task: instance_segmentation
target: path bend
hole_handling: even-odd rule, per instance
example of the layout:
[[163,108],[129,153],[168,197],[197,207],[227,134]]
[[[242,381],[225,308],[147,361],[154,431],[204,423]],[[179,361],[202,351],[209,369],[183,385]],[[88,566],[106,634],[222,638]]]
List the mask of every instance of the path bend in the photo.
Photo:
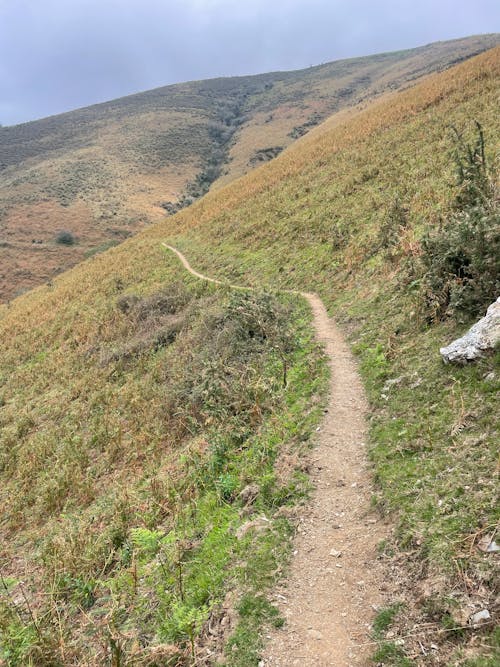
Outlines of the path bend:
[[[368,645],[371,622],[376,609],[382,604],[386,587],[383,568],[377,557],[377,544],[386,537],[387,530],[373,513],[370,505],[371,493],[371,477],[366,457],[367,415],[367,401],[353,356],[341,332],[330,318],[320,297],[312,293],[284,290],[305,297],[312,310],[317,339],[323,344],[330,368],[329,396],[323,420],[319,427],[317,440],[312,453],[310,474],[314,489],[311,499],[300,516],[290,573],[286,581],[272,596],[286,619],[285,627],[268,634],[261,667],[355,667],[367,664],[370,649]],[[173,246],[163,243],[164,247],[175,253],[187,271],[200,279],[238,289],[251,289],[205,276],[193,269],[183,254]]]

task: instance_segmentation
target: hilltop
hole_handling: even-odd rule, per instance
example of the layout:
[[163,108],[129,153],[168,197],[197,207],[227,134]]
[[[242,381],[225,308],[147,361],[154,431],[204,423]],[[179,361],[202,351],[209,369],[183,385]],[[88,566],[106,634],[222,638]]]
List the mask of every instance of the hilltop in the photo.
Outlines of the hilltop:
[[144,227],[204,194],[211,187],[219,187],[279,154],[286,147],[330,115],[391,91],[399,90],[427,74],[444,69],[498,44],[498,35],[486,35],[427,45],[419,48],[333,62],[303,70],[207,80],[169,86],[33,122],[0,129],[0,301],[6,301],[25,290],[38,285],[90,255],[116,244]]
[[[7,665],[135,664],[143,666],[189,664],[190,656],[207,647],[220,657],[222,639],[228,667],[258,665],[266,628],[283,625],[268,589],[285,571],[299,503],[309,496],[307,454],[323,410],[327,376],[324,357],[313,340],[309,310],[296,295],[279,293],[278,288],[317,292],[344,329],[357,356],[370,403],[369,453],[373,476],[373,506],[395,528],[376,555],[397,590],[372,622],[371,636],[378,663],[494,667],[498,656],[498,636],[492,623],[476,628],[467,624],[471,611],[487,608],[495,615],[495,556],[477,547],[494,532],[497,519],[498,353],[466,367],[443,366],[438,347],[460,334],[496,295],[499,271],[482,292],[473,281],[476,246],[487,238],[493,253],[486,261],[494,276],[499,242],[498,200],[495,188],[500,121],[497,111],[500,51],[496,48],[379,100],[341,120],[332,117],[271,161],[119,245],[0,307],[0,425],[0,484],[3,592],[0,618],[2,658]],[[217,278],[257,288],[255,293],[210,285],[187,275],[162,242],[179,247],[196,269]],[[478,143],[476,120],[484,133],[484,160],[473,160],[477,175],[456,183],[456,167]],[[439,283],[439,262],[450,256],[463,264]],[[456,253],[455,229],[469,234]],[[486,230],[466,227],[479,219],[487,223]],[[462,141],[456,146],[450,126],[456,127]],[[469,266],[470,285],[458,270]]]

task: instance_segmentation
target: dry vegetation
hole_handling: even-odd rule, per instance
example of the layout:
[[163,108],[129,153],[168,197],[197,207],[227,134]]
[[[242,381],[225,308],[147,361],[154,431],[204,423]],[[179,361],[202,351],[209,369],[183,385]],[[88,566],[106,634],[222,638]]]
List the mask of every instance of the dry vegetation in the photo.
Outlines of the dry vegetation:
[[[498,41],[494,34],[434,44],[416,49],[330,63],[300,71],[204,81],[166,87],[19,126],[0,128],[0,301],[6,301],[80,261],[85,254],[96,252],[154,222],[206,192],[214,181],[222,186],[275,154],[327,116],[391,90],[400,89],[426,73],[439,70],[492,46]],[[79,242],[58,255],[53,246],[54,235],[64,228],[72,232]]]
[[[297,470],[284,482],[274,467],[280,451],[302,462],[308,436],[321,412],[317,396],[324,384],[324,368],[312,343],[304,309],[292,299],[229,294],[182,275],[175,259],[162,253],[162,240],[180,246],[195,267],[208,274],[262,287],[317,290],[349,332],[373,406],[370,448],[377,488],[373,503],[396,524],[393,538],[379,547],[389,575],[401,584],[397,601],[380,615],[374,628],[379,663],[493,667],[498,661],[498,640],[493,623],[474,629],[466,623],[470,612],[486,606],[495,619],[496,555],[480,552],[478,542],[493,532],[497,521],[498,354],[466,368],[443,367],[437,349],[468,326],[467,315],[452,313],[437,321],[427,317],[422,299],[422,236],[454,213],[457,196],[449,128],[451,122],[472,142],[475,118],[484,128],[490,177],[496,173],[500,121],[497,111],[500,53],[497,48],[345,118],[320,126],[275,160],[118,246],[0,308],[0,385],[1,565],[5,584],[0,615],[3,658],[7,665],[189,664],[190,654],[207,655],[209,627],[223,627],[222,618],[240,620],[227,645],[230,667],[258,665],[259,623],[280,623],[262,591],[282,571],[289,531],[287,508],[305,493],[304,478]],[[239,492],[256,482],[256,504],[249,506]],[[282,383],[284,354],[289,355],[288,386]],[[388,221],[400,220],[395,237],[387,233]]]
[[[261,591],[284,562],[290,525],[283,514],[264,531],[252,529],[303,495],[307,484],[293,465],[286,475],[274,473],[275,462],[285,444],[299,459],[321,410],[315,397],[326,376],[309,331],[307,310],[295,300],[281,301],[267,294],[234,293],[187,278],[177,262],[149,243],[151,253],[127,254],[126,244],[84,264],[77,283],[40,288],[24,299],[39,295],[23,315],[14,301],[0,323],[2,341],[13,335],[20,345],[6,346],[0,362],[1,491],[0,608],[0,664],[10,666],[129,665],[144,666],[210,664],[232,627],[226,623],[215,636],[207,630],[223,621],[227,594],[233,591],[234,605],[246,604],[246,625],[273,618],[274,609],[259,602]],[[252,642],[245,641],[245,652],[259,645],[256,629]]]

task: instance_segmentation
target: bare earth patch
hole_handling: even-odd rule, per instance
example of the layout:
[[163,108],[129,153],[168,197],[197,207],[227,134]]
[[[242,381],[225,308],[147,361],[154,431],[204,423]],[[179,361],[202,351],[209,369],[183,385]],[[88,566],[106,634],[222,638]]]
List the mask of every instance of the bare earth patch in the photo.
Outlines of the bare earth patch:
[[382,604],[387,586],[384,580],[384,568],[377,558],[377,544],[387,535],[387,529],[370,509],[371,481],[366,458],[365,444],[367,435],[366,416],[367,403],[354,360],[342,335],[329,318],[322,302],[316,295],[306,294],[314,315],[314,322],[318,338],[324,344],[331,368],[330,392],[328,405],[313,454],[313,463],[310,473],[315,489],[312,499],[300,519],[290,575],[283,588],[274,595],[286,620],[285,627],[270,634],[263,664],[277,666],[306,665],[338,667],[363,664],[374,646],[368,646],[371,621],[377,607]]

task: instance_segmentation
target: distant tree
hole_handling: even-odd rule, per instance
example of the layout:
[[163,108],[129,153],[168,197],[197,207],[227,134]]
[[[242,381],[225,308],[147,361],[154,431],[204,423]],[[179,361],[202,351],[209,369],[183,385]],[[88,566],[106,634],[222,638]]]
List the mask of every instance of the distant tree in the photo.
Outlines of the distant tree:
[[64,245],[73,245],[75,242],[75,238],[73,234],[69,231],[60,231],[57,235],[55,241],[56,239],[56,243]]

